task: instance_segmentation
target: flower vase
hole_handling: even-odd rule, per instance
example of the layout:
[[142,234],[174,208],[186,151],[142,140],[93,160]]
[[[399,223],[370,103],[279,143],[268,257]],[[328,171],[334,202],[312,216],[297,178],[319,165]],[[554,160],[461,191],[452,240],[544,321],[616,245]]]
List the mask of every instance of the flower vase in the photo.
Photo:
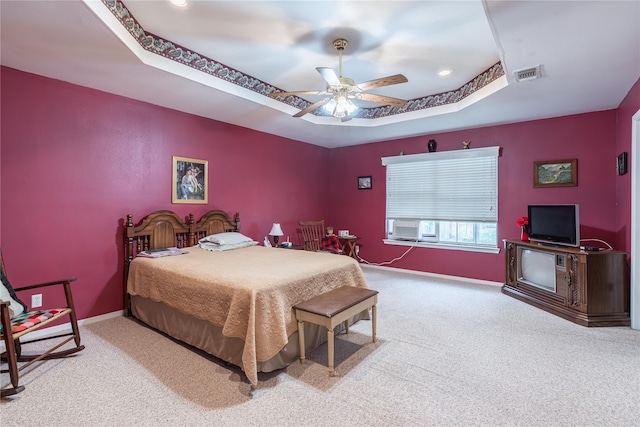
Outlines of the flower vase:
[[529,241],[528,227],[526,226],[522,226],[521,229],[521,240],[527,242]]

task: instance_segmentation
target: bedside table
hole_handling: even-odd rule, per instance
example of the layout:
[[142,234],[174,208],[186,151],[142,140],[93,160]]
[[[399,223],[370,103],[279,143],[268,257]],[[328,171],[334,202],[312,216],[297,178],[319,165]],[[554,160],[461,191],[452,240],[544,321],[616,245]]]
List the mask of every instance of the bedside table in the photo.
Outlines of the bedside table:
[[351,257],[357,260],[359,259],[356,253],[356,245],[360,238],[356,236],[350,236],[344,237],[338,237],[338,238],[343,254]]
[[292,245],[291,247],[287,247],[277,246],[277,248],[283,249],[300,250],[304,250],[304,245]]

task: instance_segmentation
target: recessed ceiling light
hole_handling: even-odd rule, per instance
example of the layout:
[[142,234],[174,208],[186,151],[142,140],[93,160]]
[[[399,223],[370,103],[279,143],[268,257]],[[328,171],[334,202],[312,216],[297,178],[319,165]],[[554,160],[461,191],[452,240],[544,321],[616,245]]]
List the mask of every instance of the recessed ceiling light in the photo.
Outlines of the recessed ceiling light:
[[451,74],[453,72],[449,69],[445,69],[438,72],[439,77],[440,76],[447,76]]
[[174,5],[178,7],[184,7],[187,5],[187,1],[185,0],[170,0],[170,2]]

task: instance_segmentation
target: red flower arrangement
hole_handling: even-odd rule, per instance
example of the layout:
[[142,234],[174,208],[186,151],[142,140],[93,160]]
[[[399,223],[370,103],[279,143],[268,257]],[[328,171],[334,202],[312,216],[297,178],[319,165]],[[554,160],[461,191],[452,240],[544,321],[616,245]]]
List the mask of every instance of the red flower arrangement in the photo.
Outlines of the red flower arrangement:
[[529,240],[528,231],[529,233],[528,222],[528,217],[524,216],[523,216],[516,221],[517,227],[518,225],[521,229],[521,240],[523,241],[527,241]]
[[517,226],[521,227],[527,225],[528,225],[528,217],[524,216],[520,218],[516,221]]

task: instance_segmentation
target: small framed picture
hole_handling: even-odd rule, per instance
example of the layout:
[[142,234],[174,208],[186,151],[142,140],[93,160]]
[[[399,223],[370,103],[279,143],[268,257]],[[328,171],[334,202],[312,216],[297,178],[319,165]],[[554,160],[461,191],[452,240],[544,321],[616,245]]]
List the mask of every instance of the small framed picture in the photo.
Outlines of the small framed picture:
[[358,188],[359,190],[364,189],[371,189],[372,187],[372,177],[370,176],[361,176],[359,177],[358,178]]
[[172,171],[172,203],[181,204],[206,204],[208,201],[208,161],[183,157],[173,156]]
[[533,164],[533,188],[554,187],[558,187],[577,186],[577,159],[565,159],[567,160],[535,161]]
[[617,156],[617,175],[623,175],[627,173],[627,152],[622,152],[621,154]]

